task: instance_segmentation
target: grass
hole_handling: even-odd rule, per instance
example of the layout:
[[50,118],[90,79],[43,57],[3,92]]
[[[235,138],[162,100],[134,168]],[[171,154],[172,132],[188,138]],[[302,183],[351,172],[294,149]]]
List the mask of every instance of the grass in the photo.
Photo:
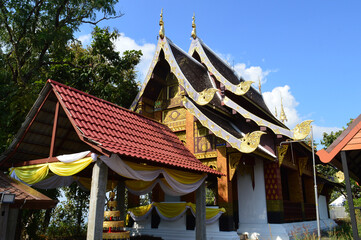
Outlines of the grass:
[[[321,239],[326,240],[351,240],[353,239],[352,234],[352,230],[351,223],[349,219],[344,219],[346,220],[339,220],[335,222],[339,225],[337,227],[329,231],[321,233]],[[295,240],[317,240],[317,233],[312,232],[312,234],[305,226],[304,228],[304,234],[300,235],[294,234],[292,234],[292,239]],[[361,224],[359,224],[358,227],[359,231],[361,228]]]

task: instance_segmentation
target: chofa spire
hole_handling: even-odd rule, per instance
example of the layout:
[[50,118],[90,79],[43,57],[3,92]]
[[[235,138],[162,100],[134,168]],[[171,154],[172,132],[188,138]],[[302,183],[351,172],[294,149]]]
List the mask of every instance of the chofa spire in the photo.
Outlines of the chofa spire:
[[284,111],[283,103],[282,100],[282,96],[281,98],[281,106],[280,119],[282,122],[283,123],[287,121],[288,121],[288,120]]
[[159,24],[160,26],[159,35],[161,39],[164,39],[165,33],[164,29],[163,14],[163,8],[161,11]]
[[193,39],[196,39],[197,38],[196,31],[195,17],[195,13],[194,12],[192,19],[193,19],[192,24],[192,30],[191,35]]

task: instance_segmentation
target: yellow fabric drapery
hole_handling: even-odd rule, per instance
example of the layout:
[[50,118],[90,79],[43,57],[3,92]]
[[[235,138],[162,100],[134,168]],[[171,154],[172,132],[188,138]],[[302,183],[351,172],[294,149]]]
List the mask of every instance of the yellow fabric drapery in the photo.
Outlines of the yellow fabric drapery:
[[90,156],[82,159],[80,159],[69,163],[57,162],[33,165],[29,166],[17,167],[11,169],[11,172],[14,171],[19,179],[28,184],[34,184],[46,178],[49,174],[49,170],[57,175],[62,176],[69,176],[74,175],[82,170],[88,166],[93,160]]
[[[223,208],[206,208],[206,219],[210,219],[214,217],[220,213],[221,212],[225,213],[227,211]],[[190,206],[195,215],[196,213],[196,204],[192,203],[188,203],[188,206]]]
[[15,170],[16,175],[23,181],[29,184],[33,184],[38,182],[44,179],[48,176],[49,171],[48,164],[40,164],[36,165],[26,166],[13,168],[10,173]]
[[[192,184],[201,180],[206,174],[207,173],[200,174],[188,173],[188,172],[171,169],[166,169],[164,167],[163,170],[167,173],[174,179],[178,182],[184,184]],[[160,170],[163,168],[148,165],[143,165],[127,161],[123,161],[131,168],[136,171],[155,171]]]
[[199,181],[206,175],[205,173],[201,174],[197,174],[189,173],[188,172],[171,169],[165,169],[165,170],[172,178],[181,183],[186,184],[192,184]]
[[[128,213],[130,213],[136,217],[141,217],[147,214],[152,208],[152,207],[156,207],[157,211],[161,216],[159,216],[165,218],[169,219],[173,219],[180,215],[184,213],[187,208],[191,208],[192,211],[195,216],[196,212],[196,204],[188,202],[189,203],[164,203],[154,202],[150,204],[149,205],[137,207],[129,209],[128,208]],[[227,211],[223,208],[216,208],[206,207],[206,220],[212,220],[212,219],[220,216],[220,214],[224,213]],[[127,218],[129,217],[128,215]]]
[[157,209],[159,213],[163,216],[167,218],[174,218],[178,216],[183,213],[186,209],[187,205],[187,203],[162,203],[154,202],[153,204]]
[[135,191],[141,191],[146,189],[152,186],[152,184],[157,180],[146,182],[148,181],[134,180],[126,180],[125,183],[127,188],[132,190]]

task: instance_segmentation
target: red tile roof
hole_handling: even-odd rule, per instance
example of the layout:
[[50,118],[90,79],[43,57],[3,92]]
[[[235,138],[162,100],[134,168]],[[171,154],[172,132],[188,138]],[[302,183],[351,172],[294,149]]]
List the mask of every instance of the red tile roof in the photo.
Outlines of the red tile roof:
[[42,209],[55,207],[58,201],[53,200],[32,188],[22,183],[11,178],[0,172],[0,192],[4,192],[8,193],[15,194],[15,203],[11,204],[10,207],[15,208],[19,208]]
[[59,101],[67,113],[75,128],[79,130],[82,136],[94,142],[95,146],[99,147],[109,152],[128,157],[146,160],[156,163],[169,165],[174,167],[215,174],[220,175],[218,171],[212,169],[204,165],[190,152],[173,132],[166,126],[153,120],[109,102],[90,95],[70,87],[48,79],[48,81],[55,91]]

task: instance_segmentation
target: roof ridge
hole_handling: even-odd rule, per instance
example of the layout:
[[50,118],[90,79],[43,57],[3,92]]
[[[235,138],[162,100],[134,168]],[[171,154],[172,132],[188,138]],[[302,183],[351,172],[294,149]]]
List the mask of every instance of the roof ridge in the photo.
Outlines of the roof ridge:
[[159,124],[159,123],[166,127],[167,127],[166,125],[148,117],[137,113],[126,108],[118,105],[109,101],[105,100],[90,94],[77,89],[64,84],[50,79],[47,80],[48,83],[57,85],[76,92],[97,100],[102,102],[108,104],[126,111],[129,113],[136,115],[151,121]]

